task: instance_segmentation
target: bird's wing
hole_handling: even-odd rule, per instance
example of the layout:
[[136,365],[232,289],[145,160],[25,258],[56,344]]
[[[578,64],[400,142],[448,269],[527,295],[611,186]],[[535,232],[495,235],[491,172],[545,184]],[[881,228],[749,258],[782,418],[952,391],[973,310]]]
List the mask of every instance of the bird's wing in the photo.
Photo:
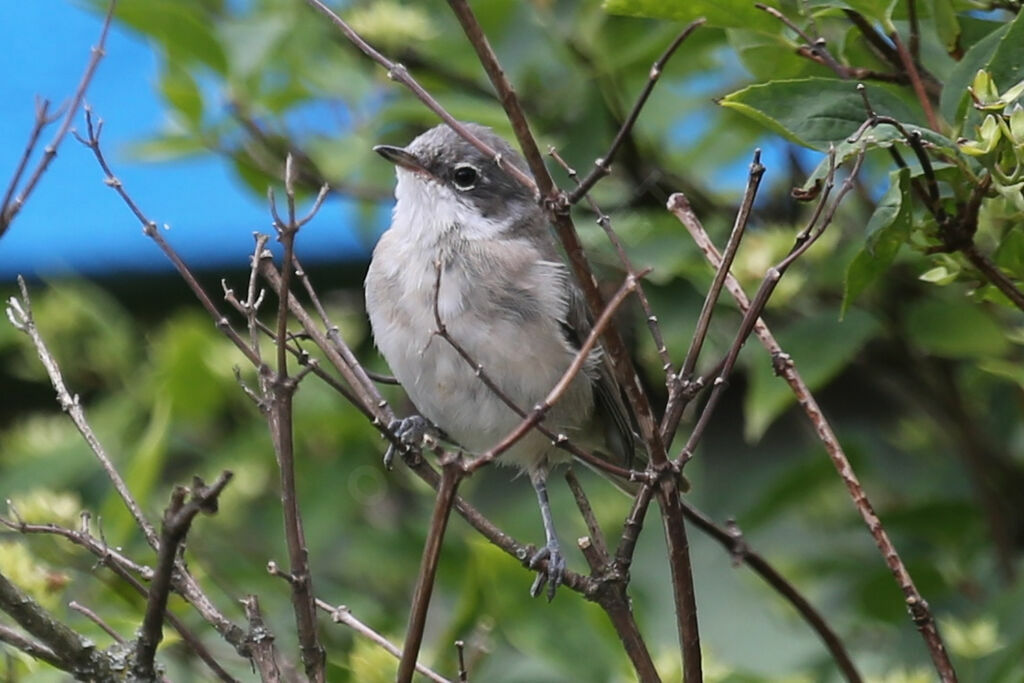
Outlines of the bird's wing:
[[[625,467],[634,467],[634,457],[645,455],[636,434],[636,420],[623,397],[619,386],[614,377],[611,363],[603,349],[599,347],[591,356],[594,360],[590,372],[594,384],[595,416],[603,428],[608,452],[604,454],[615,464]],[[565,324],[566,337],[573,347],[579,349],[593,328],[583,295],[567,276],[568,298],[568,309]]]

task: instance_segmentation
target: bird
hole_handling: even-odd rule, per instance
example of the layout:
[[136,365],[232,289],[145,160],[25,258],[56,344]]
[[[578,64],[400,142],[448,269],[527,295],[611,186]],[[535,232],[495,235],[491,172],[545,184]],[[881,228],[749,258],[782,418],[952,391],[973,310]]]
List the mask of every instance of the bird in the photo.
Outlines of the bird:
[[[418,412],[391,425],[402,442],[416,445],[432,429],[467,453],[484,453],[510,433],[523,419],[480,379],[479,367],[515,405],[527,411],[544,399],[573,361],[593,326],[584,299],[564,262],[535,189],[523,184],[508,171],[509,164],[530,175],[523,157],[489,127],[467,122],[464,127],[497,153],[488,156],[445,123],[429,129],[406,146],[377,145],[372,149],[396,166],[395,202],[390,225],[375,246],[365,280],[365,302],[375,344]],[[619,466],[629,467],[641,450],[632,417],[601,346],[596,345],[560,400],[548,412],[543,423],[557,434]],[[530,559],[529,566],[539,572],[530,592],[535,598],[546,585],[549,602],[562,581],[567,564],[554,526],[546,484],[551,468],[572,458],[538,430],[531,430],[496,461],[526,471],[537,496],[546,542]],[[471,357],[477,369],[436,334],[435,309],[447,332]]]

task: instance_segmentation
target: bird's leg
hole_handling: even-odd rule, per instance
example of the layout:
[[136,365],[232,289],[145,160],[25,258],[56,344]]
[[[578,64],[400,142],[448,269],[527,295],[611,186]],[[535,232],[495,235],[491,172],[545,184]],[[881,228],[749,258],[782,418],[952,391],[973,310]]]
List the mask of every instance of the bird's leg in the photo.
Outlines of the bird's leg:
[[[421,445],[424,437],[428,435],[436,437],[441,433],[430,421],[420,415],[413,415],[405,418],[392,420],[388,425],[389,430],[396,436],[401,443],[407,447],[417,447]],[[395,444],[391,443],[385,453],[383,461],[386,468],[391,469],[395,455],[400,451]]]
[[529,567],[536,570],[542,560],[547,559],[547,569],[539,571],[538,575],[531,588],[530,593],[532,597],[538,596],[543,588],[547,583],[547,597],[549,602],[554,598],[557,587],[561,584],[566,565],[555,530],[553,519],[548,498],[546,481],[548,470],[546,464],[530,471],[530,478],[537,495],[546,537],[546,545],[536,552],[530,560]]

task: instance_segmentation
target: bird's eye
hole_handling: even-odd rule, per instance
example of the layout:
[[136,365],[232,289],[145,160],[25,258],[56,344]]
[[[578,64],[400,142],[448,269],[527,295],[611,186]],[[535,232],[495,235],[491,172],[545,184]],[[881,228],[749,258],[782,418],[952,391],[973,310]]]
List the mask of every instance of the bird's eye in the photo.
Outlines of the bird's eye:
[[452,177],[455,185],[462,190],[468,190],[473,188],[478,178],[478,172],[474,167],[467,164],[456,167]]

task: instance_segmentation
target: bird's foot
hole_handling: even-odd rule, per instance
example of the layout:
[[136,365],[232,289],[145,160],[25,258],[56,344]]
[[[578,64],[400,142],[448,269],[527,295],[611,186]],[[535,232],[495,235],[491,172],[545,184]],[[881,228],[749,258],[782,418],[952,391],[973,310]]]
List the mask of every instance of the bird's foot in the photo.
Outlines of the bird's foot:
[[[387,427],[397,438],[401,445],[401,450],[421,445],[425,436],[437,434],[437,429],[425,418],[419,415],[413,415],[408,417],[392,420]],[[386,468],[391,470],[395,455],[399,453],[400,449],[395,443],[391,443],[385,453],[383,459]]]
[[[566,569],[566,562],[557,540],[552,539],[532,556],[529,563],[529,567],[539,572],[530,590],[531,597],[537,597],[547,584],[546,596],[549,602],[554,598],[556,590],[562,582],[564,573]],[[539,566],[546,558],[547,562],[545,569]]]

